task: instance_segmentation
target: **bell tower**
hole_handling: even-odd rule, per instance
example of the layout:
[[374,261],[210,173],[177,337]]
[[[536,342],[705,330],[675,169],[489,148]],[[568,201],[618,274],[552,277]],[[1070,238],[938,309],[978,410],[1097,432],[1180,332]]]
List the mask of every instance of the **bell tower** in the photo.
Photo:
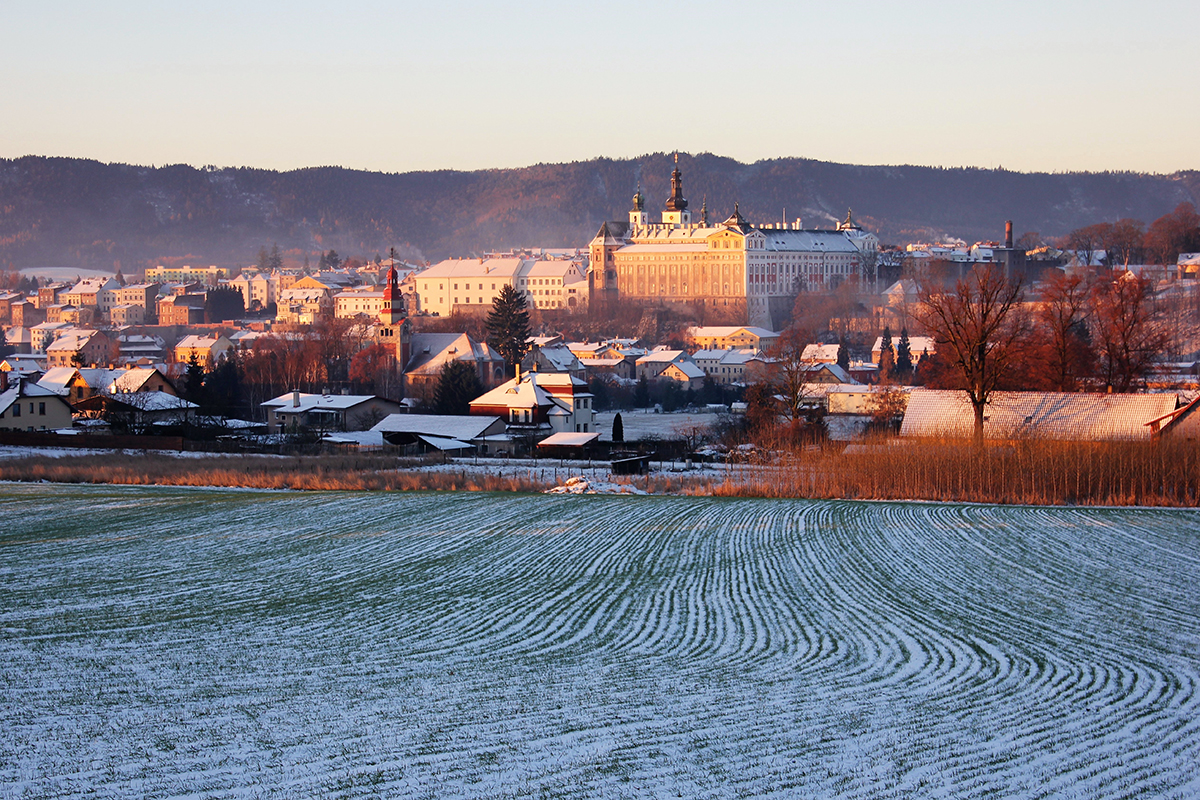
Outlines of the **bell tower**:
[[674,155],[675,166],[672,173],[671,184],[671,194],[666,203],[666,209],[663,213],[661,221],[665,224],[679,226],[686,226],[691,224],[691,212],[687,211],[688,202],[683,195],[681,173],[678,166],[678,152]]

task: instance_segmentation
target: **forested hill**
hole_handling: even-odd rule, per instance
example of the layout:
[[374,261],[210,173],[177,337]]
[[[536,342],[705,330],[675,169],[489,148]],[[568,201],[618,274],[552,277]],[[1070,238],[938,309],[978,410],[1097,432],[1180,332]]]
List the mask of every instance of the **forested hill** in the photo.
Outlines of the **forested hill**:
[[[660,153],[629,160],[597,159],[592,161],[473,172],[442,171],[389,174],[322,167],[283,172],[243,168],[143,167],[66,158],[27,157],[0,161],[0,268],[55,266],[132,269],[167,259],[186,258],[197,264],[251,264],[259,248],[277,242],[282,249],[311,252],[333,248],[343,255],[372,256],[394,245],[407,257],[432,259],[521,246],[583,247],[605,219],[624,219],[639,182],[655,215],[668,195],[672,156]],[[744,216],[755,222],[802,218],[805,227],[826,227],[853,207],[855,218],[890,244],[952,235],[971,241],[1002,237],[1005,219],[1014,219],[1017,234],[1034,230],[1049,238],[1092,223],[1131,217],[1150,222],[1186,200],[1200,206],[1200,171],[1155,175],[1128,173],[1019,173],[1001,170],[855,166],[800,159],[776,159],[747,164],[709,154],[679,157],[685,192],[697,221],[705,197],[711,222],[726,218],[737,201]]]

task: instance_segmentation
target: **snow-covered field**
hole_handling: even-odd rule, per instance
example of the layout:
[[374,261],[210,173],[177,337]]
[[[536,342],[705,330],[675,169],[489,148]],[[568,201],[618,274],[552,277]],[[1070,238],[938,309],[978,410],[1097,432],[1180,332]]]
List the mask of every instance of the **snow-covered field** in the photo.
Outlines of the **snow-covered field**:
[[1200,512],[1172,510],[1098,510],[582,495],[351,494],[155,488],[0,485],[0,797],[340,798],[345,797],[1192,797],[1200,795]]

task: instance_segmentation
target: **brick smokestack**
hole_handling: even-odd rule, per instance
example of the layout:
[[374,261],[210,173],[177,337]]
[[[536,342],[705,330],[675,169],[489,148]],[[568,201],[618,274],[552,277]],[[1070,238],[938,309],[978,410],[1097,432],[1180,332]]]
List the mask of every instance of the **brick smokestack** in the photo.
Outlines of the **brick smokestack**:
[[1007,220],[1005,228],[1005,248],[1009,249],[1013,249],[1013,224],[1011,220]]

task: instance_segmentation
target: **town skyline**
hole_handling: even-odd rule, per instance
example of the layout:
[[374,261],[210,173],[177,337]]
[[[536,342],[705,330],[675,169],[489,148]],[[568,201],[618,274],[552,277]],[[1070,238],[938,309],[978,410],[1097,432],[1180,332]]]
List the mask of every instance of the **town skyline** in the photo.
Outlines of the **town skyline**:
[[745,162],[789,156],[850,164],[1000,167],[1016,171],[1124,171],[1168,173],[1197,167],[1191,132],[1200,120],[1199,90],[1190,76],[1185,32],[1200,22],[1200,10],[1190,4],[1158,0],[1131,15],[1118,3],[1010,4],[1001,14],[918,2],[899,10],[876,4],[853,10],[752,2],[733,10],[715,3],[649,9],[621,3],[604,13],[532,3],[517,9],[481,2],[383,9],[371,3],[351,3],[332,17],[311,4],[217,3],[200,8],[146,8],[126,2],[95,9],[71,2],[6,11],[13,44],[0,58],[9,79],[0,90],[9,120],[0,156],[48,155],[137,164],[248,166],[283,170],[322,165],[387,172],[490,169],[677,150],[721,153]]

